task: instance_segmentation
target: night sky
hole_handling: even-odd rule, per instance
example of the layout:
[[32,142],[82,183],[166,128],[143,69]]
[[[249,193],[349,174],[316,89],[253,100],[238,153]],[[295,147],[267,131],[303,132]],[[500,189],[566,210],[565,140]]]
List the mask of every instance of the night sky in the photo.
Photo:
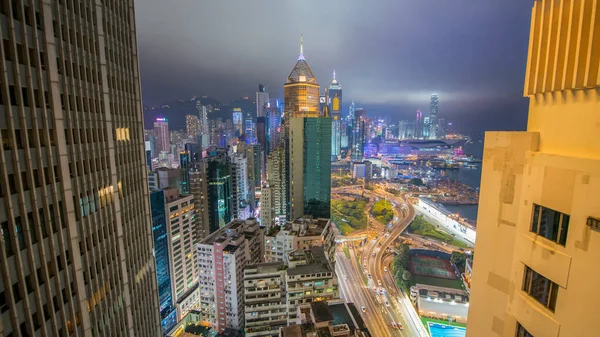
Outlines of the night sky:
[[529,33],[529,23],[533,0],[508,0],[500,1],[478,0],[329,0],[325,1],[241,0],[230,1],[204,0],[137,0],[136,7],[143,99],[144,105],[157,105],[173,100],[188,99],[195,95],[208,95],[225,103],[243,96],[253,97],[259,83],[266,84],[271,96],[282,97],[283,85],[299,54],[299,34],[304,34],[304,54],[322,88],[329,84],[334,68],[344,90],[344,110],[353,99],[358,107],[365,107],[370,115],[385,115],[395,119],[412,119],[417,108],[428,111],[429,94],[438,93],[440,101],[439,116],[453,123],[459,131],[474,133],[486,130],[517,130],[525,128],[528,100],[522,97]]

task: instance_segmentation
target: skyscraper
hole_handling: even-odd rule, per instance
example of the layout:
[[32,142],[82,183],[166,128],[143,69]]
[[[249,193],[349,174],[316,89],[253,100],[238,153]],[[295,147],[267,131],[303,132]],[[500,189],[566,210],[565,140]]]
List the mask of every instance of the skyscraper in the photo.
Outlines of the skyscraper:
[[231,170],[231,163],[227,154],[223,149],[205,159],[205,174],[207,182],[207,201],[208,205],[206,208],[209,214],[208,221],[209,232],[211,233],[224,226],[232,220],[233,212],[233,200]]
[[303,45],[301,36],[300,53],[297,63],[288,77],[288,81],[284,86],[285,103],[286,167],[287,174],[288,218],[297,218],[306,214],[318,217],[329,217],[331,182],[330,184],[331,164],[331,120],[327,103],[322,112],[318,110],[319,106],[319,86],[314,75],[306,62],[303,52]]
[[194,115],[186,115],[186,133],[188,137],[188,138],[197,139],[197,137],[200,132],[200,123],[198,117]]
[[233,153],[230,157],[230,165],[232,193],[233,218],[244,219],[250,217],[248,206],[248,170],[247,159],[244,153]]
[[437,94],[432,94],[430,98],[429,124],[429,139],[435,139],[439,138],[438,111],[438,98]]
[[196,102],[196,110],[198,111],[199,131],[200,136],[199,137],[199,143],[204,147],[208,147],[210,144],[210,132],[208,116],[207,107],[203,105],[199,98]]
[[530,100],[527,132],[486,132],[480,199],[467,333],[468,337],[491,336],[509,337],[518,336],[593,336],[599,333],[590,330],[590,322],[595,322],[600,307],[597,262],[600,255],[600,198],[600,143],[598,139],[600,120],[600,86],[598,24],[600,17],[596,0],[569,1],[537,0],[533,3],[529,49],[525,76],[524,95]]
[[185,150],[179,153],[179,165],[181,181],[180,184],[180,192],[183,194],[190,194],[189,185],[189,170],[191,166],[191,155],[189,151]]
[[70,335],[157,336],[161,328],[153,247],[152,226],[147,185],[135,24],[132,0],[79,1],[68,10],[63,2],[52,0],[41,2],[17,0],[0,2],[0,24],[4,41],[0,48],[0,112],[0,137],[3,141],[0,154],[9,164],[0,166],[0,263],[2,279],[0,286],[2,321],[0,334],[7,336],[55,336]]
[[319,117],[321,112],[319,109],[319,86],[313,73],[306,61],[303,52],[303,45],[301,36],[300,45],[300,53],[297,62],[288,77],[288,82],[284,84],[285,118],[285,129],[289,131],[289,124],[292,117]]
[[332,120],[332,147],[331,152],[333,161],[338,160],[341,154],[341,146],[342,124],[342,88],[341,84],[337,81],[336,76],[335,69],[333,73],[333,78],[330,84],[329,89],[329,99],[331,102],[330,108],[330,112]]
[[232,119],[233,127],[235,132],[235,136],[238,137],[244,134],[244,122],[243,113],[241,109],[242,108],[234,108],[232,114]]
[[154,242],[154,252],[156,263],[156,271],[158,283],[158,290],[162,330],[166,331],[177,322],[176,315],[176,311],[174,310],[173,301],[171,265],[169,246],[170,239],[168,235],[168,226],[166,214],[166,206],[164,193],[163,189],[150,193],[150,202],[152,214],[152,227]]
[[416,114],[415,129],[414,134],[414,138],[419,139],[423,138],[423,132],[424,124],[423,115],[420,109],[417,109]]
[[165,118],[157,118],[154,124],[154,129],[156,137],[155,148],[156,148],[157,156],[162,152],[171,152],[170,145],[170,137],[168,124],[168,120]]
[[331,178],[331,119],[325,105],[323,117],[294,117],[290,123],[290,204],[290,218],[298,218],[304,215],[310,215],[316,218],[330,218]]
[[286,188],[287,178],[285,164],[285,150],[281,145],[268,155],[267,162],[267,185],[264,187],[268,189],[269,194],[266,199],[261,199],[266,202],[261,204],[262,225],[268,228],[274,223],[280,220],[284,220],[287,214],[286,210],[287,202],[287,193]]
[[353,113],[353,117],[351,127],[351,141],[350,152],[351,160],[356,161],[362,161],[364,158],[364,149],[366,142],[366,124],[365,120],[366,116],[364,109],[360,108],[356,108]]
[[194,244],[195,236],[193,232],[195,215],[193,199],[193,195],[180,195],[178,188],[168,188],[163,190],[165,199],[165,212],[166,216],[169,257],[169,263],[171,278],[171,285],[173,300],[176,309],[178,321],[191,309],[198,309],[195,307],[199,304],[198,281],[198,267],[195,260],[195,251]]
[[281,113],[276,105],[271,104],[267,110],[268,114],[268,127],[267,125],[268,133],[268,145],[266,149],[262,149],[265,151],[265,157],[271,153],[280,143],[281,135]]

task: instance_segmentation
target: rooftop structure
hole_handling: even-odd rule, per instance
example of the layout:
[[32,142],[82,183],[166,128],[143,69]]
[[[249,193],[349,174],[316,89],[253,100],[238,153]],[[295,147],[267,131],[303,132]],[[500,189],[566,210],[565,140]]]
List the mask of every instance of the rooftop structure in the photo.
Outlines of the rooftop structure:
[[288,253],[298,250],[305,250],[315,246],[323,246],[330,262],[334,263],[334,233],[332,229],[330,219],[320,218],[316,219],[309,216],[305,216],[285,223],[283,226],[273,226],[265,236],[265,261],[283,261],[288,257]]
[[280,329],[279,337],[304,337],[308,336],[329,337],[335,336],[344,337],[368,337],[370,335],[356,309],[351,310],[352,304],[348,304],[341,300],[334,301],[324,301],[316,302],[300,305],[296,308],[298,318],[295,324]]

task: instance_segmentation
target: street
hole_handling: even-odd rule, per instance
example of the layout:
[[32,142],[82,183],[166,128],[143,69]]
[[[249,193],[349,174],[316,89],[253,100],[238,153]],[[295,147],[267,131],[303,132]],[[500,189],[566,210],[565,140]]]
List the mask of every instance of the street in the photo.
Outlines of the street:
[[[397,290],[391,271],[392,254],[385,252],[393,243],[414,218],[415,214],[414,208],[408,203],[404,197],[396,197],[386,192],[365,191],[365,194],[372,194],[382,198],[386,198],[395,204],[394,214],[398,221],[392,224],[391,228],[379,223],[373,227],[384,228],[372,239],[368,239],[362,248],[358,243],[345,242],[338,247],[336,271],[340,280],[341,295],[349,302],[355,303],[359,309],[363,308],[362,314],[369,329],[373,336],[428,336],[410,302],[403,293]],[[343,249],[344,245],[348,247],[349,258]],[[373,222],[379,222],[373,218]]]

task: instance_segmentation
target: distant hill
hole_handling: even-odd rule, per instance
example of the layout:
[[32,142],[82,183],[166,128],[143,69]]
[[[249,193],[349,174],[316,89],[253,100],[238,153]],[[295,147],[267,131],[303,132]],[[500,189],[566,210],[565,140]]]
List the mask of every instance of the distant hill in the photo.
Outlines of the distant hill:
[[156,118],[163,117],[167,118],[169,122],[169,128],[172,130],[185,128],[185,116],[189,114],[197,115],[196,104],[197,100],[201,100],[202,104],[207,106],[212,105],[213,111],[209,113],[208,117],[212,120],[219,118],[224,120],[233,118],[231,112],[235,108],[241,108],[244,113],[250,113],[255,119],[256,113],[256,109],[255,102],[251,99],[240,99],[232,101],[228,104],[223,104],[219,101],[210,97],[198,97],[187,100],[183,100],[168,102],[158,106],[143,106],[145,129],[151,129]]

